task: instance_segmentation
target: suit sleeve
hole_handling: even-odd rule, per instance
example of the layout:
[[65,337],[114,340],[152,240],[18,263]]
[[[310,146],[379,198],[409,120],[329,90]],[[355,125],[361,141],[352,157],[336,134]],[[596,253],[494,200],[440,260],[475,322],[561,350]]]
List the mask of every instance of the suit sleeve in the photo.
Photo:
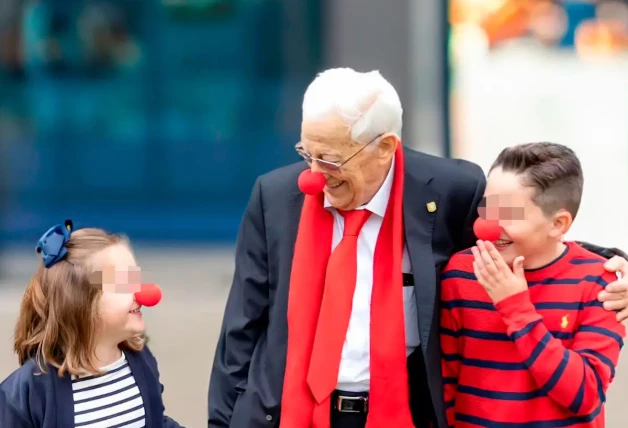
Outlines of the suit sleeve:
[[472,199],[470,201],[465,219],[461,236],[457,243],[457,247],[455,249],[455,253],[474,246],[477,239],[473,231],[473,226],[479,215],[478,210],[479,205],[484,196],[486,185],[486,179],[483,172],[479,166],[475,165],[474,166],[476,170],[473,176],[476,180],[476,184]]
[[587,250],[604,258],[609,259],[615,256],[619,256],[627,260],[628,260],[628,254],[621,250],[617,248],[608,248],[602,247],[586,242],[578,242],[578,244]]
[[[614,312],[605,311],[597,301],[597,295],[600,290],[599,286],[590,285],[590,292],[586,293],[579,319],[579,323],[571,347],[567,350],[561,340],[554,337],[544,324],[542,316],[536,312],[527,290],[506,299],[496,305],[507,327],[507,331],[524,360],[527,368],[541,390],[557,403],[577,415],[589,415],[604,403],[606,390],[613,379],[620,352],[626,332],[623,324],[617,323]],[[614,276],[605,273],[604,280],[612,282]]]
[[235,270],[232,285],[228,299],[211,372],[208,399],[208,428],[229,428],[235,403],[240,393],[246,389],[249,368],[252,356],[259,339],[267,327],[267,315],[269,296],[267,252],[261,184],[259,178],[255,185],[243,218],[236,245]]
[[448,427],[454,427],[455,423],[455,405],[462,353],[459,332],[461,324],[458,311],[452,304],[456,297],[456,287],[458,287],[455,271],[449,269],[449,264],[443,273],[441,289],[440,335],[441,349],[442,353],[441,362],[443,380],[444,400],[444,405]]

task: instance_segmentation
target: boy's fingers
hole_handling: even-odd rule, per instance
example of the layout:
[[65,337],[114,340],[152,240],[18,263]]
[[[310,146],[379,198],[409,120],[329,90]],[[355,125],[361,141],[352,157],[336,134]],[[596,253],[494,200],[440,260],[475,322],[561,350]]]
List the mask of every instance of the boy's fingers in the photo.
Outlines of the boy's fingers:
[[474,257],[474,263],[476,263],[478,268],[480,268],[484,264],[478,248],[477,247],[473,247],[472,246],[471,251]]
[[473,263],[473,265],[474,273],[476,277],[477,280],[483,285],[485,281],[484,275],[480,266],[475,260]]
[[478,247],[482,260],[486,267],[488,272],[492,273],[496,273],[498,270],[495,262],[489,252],[484,242],[480,240],[478,242]]
[[492,242],[487,241],[485,244],[488,252],[497,267],[501,270],[505,268],[509,269],[503,258]]

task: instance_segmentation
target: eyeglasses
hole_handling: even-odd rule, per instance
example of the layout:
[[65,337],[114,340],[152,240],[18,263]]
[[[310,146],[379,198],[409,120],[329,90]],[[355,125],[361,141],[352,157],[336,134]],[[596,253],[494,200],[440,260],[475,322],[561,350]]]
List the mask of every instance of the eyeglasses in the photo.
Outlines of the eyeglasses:
[[338,170],[344,165],[359,154],[361,152],[368,146],[375,141],[379,139],[382,135],[379,135],[362,147],[355,153],[343,162],[333,162],[313,157],[304,151],[301,141],[295,145],[295,149],[300,156],[305,160],[307,164],[311,167],[312,163],[316,162],[323,171],[328,172],[333,172]]

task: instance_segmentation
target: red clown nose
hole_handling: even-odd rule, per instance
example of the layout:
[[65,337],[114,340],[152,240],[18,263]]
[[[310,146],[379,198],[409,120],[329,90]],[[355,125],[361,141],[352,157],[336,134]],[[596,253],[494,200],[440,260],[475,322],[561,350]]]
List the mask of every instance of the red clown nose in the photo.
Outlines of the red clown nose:
[[150,307],[157,305],[161,300],[162,296],[162,292],[159,286],[155,284],[141,284],[141,291],[135,293],[135,299],[137,303],[143,306]]
[[322,192],[325,186],[326,182],[325,178],[323,174],[319,172],[312,172],[309,168],[301,173],[298,179],[298,185],[300,190],[304,193],[308,195],[316,195]]
[[474,233],[478,239],[486,241],[495,241],[499,239],[501,235],[501,228],[499,225],[498,221],[490,220],[486,220],[478,217],[474,224],[473,229]]

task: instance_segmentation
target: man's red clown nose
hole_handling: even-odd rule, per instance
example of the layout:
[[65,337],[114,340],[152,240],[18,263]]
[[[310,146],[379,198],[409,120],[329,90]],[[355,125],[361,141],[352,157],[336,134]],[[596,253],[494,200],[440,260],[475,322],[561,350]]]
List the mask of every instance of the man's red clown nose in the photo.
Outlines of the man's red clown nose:
[[474,233],[479,240],[490,241],[495,241],[499,239],[501,235],[501,228],[499,225],[498,221],[490,220],[486,220],[479,217],[475,222],[473,228]]
[[319,172],[312,172],[309,168],[301,173],[298,179],[298,185],[300,190],[304,193],[308,195],[316,195],[322,192],[325,186],[326,182],[325,178],[323,174]]
[[162,292],[159,286],[155,284],[141,284],[141,291],[135,293],[135,299],[137,303],[143,306],[150,307],[157,305],[161,300],[162,296]]

